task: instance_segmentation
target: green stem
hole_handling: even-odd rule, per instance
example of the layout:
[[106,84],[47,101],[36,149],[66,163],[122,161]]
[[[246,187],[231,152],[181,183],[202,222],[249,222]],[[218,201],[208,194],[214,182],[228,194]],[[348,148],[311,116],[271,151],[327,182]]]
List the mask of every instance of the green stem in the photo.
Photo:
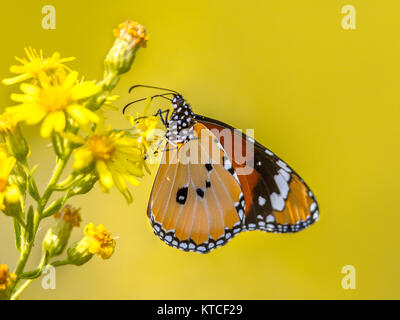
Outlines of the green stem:
[[48,264],[49,256],[47,252],[43,252],[43,254],[40,262],[37,268],[34,270],[27,272],[22,273],[19,278],[22,279],[35,279],[39,277],[42,273],[43,272],[43,268]]
[[17,300],[20,295],[34,280],[35,279],[30,279],[26,281],[25,281],[16,291],[11,294],[10,300]]
[[[26,277],[27,281],[26,281],[11,295],[10,300],[17,300],[20,295],[36,278],[40,276],[42,272],[44,267],[46,266],[48,258],[45,259],[47,259],[45,263],[40,267],[36,269],[26,273],[27,274],[32,274],[36,273],[34,277]],[[67,258],[66,260],[61,260],[55,261],[50,264],[51,266],[56,267],[62,266],[70,264],[70,263]],[[23,279],[22,276],[21,279]]]
[[70,261],[67,259],[63,260],[58,260],[51,263],[51,264],[53,267],[57,267],[66,265],[70,264]]
[[52,194],[55,190],[55,187],[67,163],[70,156],[70,152],[68,155],[66,155],[64,159],[60,159],[60,158],[57,159],[57,163],[52,177],[49,182],[47,187],[42,197],[38,207],[38,212],[41,214],[49,199]]
[[76,175],[78,176],[71,175],[66,179],[60,183],[55,186],[54,189],[56,191],[64,191],[69,189],[70,188],[77,182],[83,178],[84,178],[84,175],[82,174]]
[[[20,257],[17,263],[17,265],[14,273],[18,276],[18,275],[22,273],[24,268],[25,268],[26,263],[33,245],[33,242],[29,242],[31,243],[26,243],[23,247],[21,251]],[[17,279],[14,284],[15,286],[18,280],[18,279]]]
[[[43,211],[48,201],[54,190],[54,188],[58,181],[68,161],[70,154],[69,152],[63,159],[58,158],[53,174],[43,195],[38,202],[38,207],[34,214],[33,231],[33,235],[32,240],[25,243],[22,249],[15,271],[17,277],[16,281],[12,284],[11,289],[11,296],[14,297],[18,293],[17,297],[29,284],[33,280],[31,279],[26,282],[14,293],[14,289],[18,284],[20,280],[20,276],[23,272],[32,249],[36,235],[42,216]],[[26,165],[27,170],[30,173],[29,167]]]

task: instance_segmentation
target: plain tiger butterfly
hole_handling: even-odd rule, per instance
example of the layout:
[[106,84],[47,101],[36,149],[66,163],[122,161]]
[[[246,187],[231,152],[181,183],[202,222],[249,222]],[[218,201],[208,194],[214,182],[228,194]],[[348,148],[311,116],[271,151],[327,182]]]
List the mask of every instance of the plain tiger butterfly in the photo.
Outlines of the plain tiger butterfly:
[[[147,213],[155,234],[168,245],[186,251],[205,253],[223,245],[243,231],[258,230],[277,233],[292,233],[300,231],[317,221],[319,217],[318,204],[312,192],[300,176],[279,157],[249,136],[222,122],[194,113],[181,94],[175,91],[151,86],[136,85],[131,88],[144,87],[165,90],[169,93],[155,95],[150,98],[163,97],[170,101],[173,110],[169,117],[169,109],[157,111],[166,129],[165,137],[167,141],[149,199]],[[125,105],[124,112],[130,104],[146,99],[140,99]]]

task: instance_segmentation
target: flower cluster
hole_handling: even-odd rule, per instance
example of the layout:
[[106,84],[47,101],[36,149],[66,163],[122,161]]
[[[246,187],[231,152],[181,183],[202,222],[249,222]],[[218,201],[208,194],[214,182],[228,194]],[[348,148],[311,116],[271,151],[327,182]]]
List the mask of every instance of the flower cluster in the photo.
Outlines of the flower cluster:
[[[103,191],[108,193],[115,186],[130,204],[133,200],[127,182],[135,186],[139,184],[139,179],[148,169],[145,162],[147,152],[151,142],[155,141],[154,130],[158,124],[158,117],[141,115],[131,122],[132,126],[129,130],[118,130],[106,125],[103,108],[110,107],[117,97],[111,94],[121,75],[130,69],[139,48],[145,46],[148,37],[144,27],[134,21],[125,21],[115,31],[115,42],[105,58],[104,79],[98,82],[85,80],[66,64],[76,58],[62,58],[57,51],[47,58],[42,52],[29,47],[25,49],[26,57],[16,59],[21,64],[11,66],[10,70],[16,76],[2,80],[5,85],[19,84],[19,93],[11,93],[11,98],[16,104],[8,107],[0,117],[0,137],[4,140],[0,145],[0,209],[8,216],[13,217],[16,246],[20,253],[14,274],[9,272],[7,265],[0,265],[0,290],[5,292],[0,298],[15,299],[33,279],[39,277],[47,264],[51,264],[56,267],[68,264],[80,266],[96,255],[104,259],[110,258],[114,253],[116,241],[101,223],[96,227],[90,222],[84,229],[84,238],[68,247],[69,239],[74,228],[79,228],[82,220],[80,210],[66,204],[73,196],[89,192],[97,182]],[[53,173],[45,189],[40,192],[33,175],[36,168],[31,169],[28,162],[32,150],[21,129],[22,125],[40,125],[39,135],[45,139],[49,139],[55,153],[56,163]],[[43,252],[41,260],[36,270],[24,271],[41,221],[51,215],[55,218],[54,224],[48,229],[42,242]],[[63,181],[59,180],[73,157],[72,171]],[[59,198],[50,203],[50,199],[55,192],[62,193]],[[65,252],[67,256],[62,260],[52,260]],[[27,279],[23,285],[19,282]]]

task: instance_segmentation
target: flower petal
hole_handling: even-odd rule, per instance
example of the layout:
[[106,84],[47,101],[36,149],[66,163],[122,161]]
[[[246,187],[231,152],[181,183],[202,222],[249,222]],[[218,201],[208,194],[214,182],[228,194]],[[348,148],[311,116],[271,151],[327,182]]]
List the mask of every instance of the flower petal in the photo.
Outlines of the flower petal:
[[97,123],[99,121],[99,117],[93,112],[86,108],[80,105],[76,104],[67,107],[67,111],[71,116],[75,120],[79,123],[83,125],[87,124],[90,121]]
[[91,162],[94,159],[90,150],[84,147],[82,147],[77,149],[74,152],[74,159],[73,168],[77,170],[87,167]]
[[6,157],[8,156],[2,153],[1,155],[0,162],[0,178],[3,180],[7,181],[11,171],[13,168],[15,164],[16,160],[14,157]]
[[4,193],[0,193],[0,209],[3,210],[5,209],[4,202],[5,197]]
[[113,185],[114,184],[111,172],[108,169],[104,161],[99,160],[101,161],[97,161],[96,166],[99,177],[100,182],[106,189],[110,189]]
[[26,73],[25,73],[18,76],[10,78],[3,79],[2,82],[3,84],[7,85],[11,85],[28,79],[32,77],[30,74]]
[[75,85],[71,90],[71,98],[74,100],[78,100],[89,97],[99,92],[100,88],[101,87],[97,86],[94,82],[89,81],[85,81],[85,82]]
[[65,115],[64,112],[60,111],[54,113],[54,122],[55,122],[54,126],[54,130],[58,132],[62,132],[64,130],[66,123]]
[[23,82],[20,86],[21,92],[22,90],[25,94],[32,95],[38,95],[41,89],[36,86],[30,84],[24,83]]
[[113,180],[118,190],[122,193],[123,193],[127,190],[127,186],[125,181],[124,180],[122,175],[117,173],[118,172],[113,171],[111,172],[112,174]]
[[53,129],[55,125],[56,119],[55,113],[51,113],[47,115],[44,120],[41,127],[40,133],[43,138],[48,138],[53,130]]
[[31,125],[35,124],[41,121],[46,115],[46,113],[43,109],[36,105],[26,105],[28,110],[28,106],[31,109],[24,115],[23,116],[20,112],[17,116],[17,120],[20,121],[21,117],[23,117],[22,119],[27,123],[25,124]]
[[66,79],[64,80],[63,85],[63,89],[66,90],[67,90],[73,87],[78,77],[78,73],[75,71],[71,71],[68,75]]
[[9,186],[8,186],[5,192],[5,197],[8,203],[16,203],[20,201],[21,195],[19,190],[17,186],[15,185],[11,185]]

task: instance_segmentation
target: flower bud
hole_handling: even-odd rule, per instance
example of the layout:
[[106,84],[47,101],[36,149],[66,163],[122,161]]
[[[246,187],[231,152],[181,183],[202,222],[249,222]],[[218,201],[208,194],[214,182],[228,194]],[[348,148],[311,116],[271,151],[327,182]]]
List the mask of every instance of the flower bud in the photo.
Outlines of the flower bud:
[[126,21],[123,23],[119,24],[118,28],[113,31],[116,38],[113,46],[110,50],[106,57],[105,62],[106,73],[105,77],[106,79],[111,75],[118,75],[127,72],[131,67],[137,51],[141,46],[145,47],[148,36],[143,25],[133,21]]
[[49,255],[51,257],[59,255],[63,252],[67,244],[71,234],[73,227],[79,227],[81,220],[79,209],[73,209],[71,206],[67,205],[60,211],[53,215],[58,220],[47,232],[43,241],[43,248]]
[[88,241],[87,237],[84,237],[83,239],[79,241],[74,243],[67,251],[68,259],[69,263],[78,266],[82,265],[89,261],[93,256],[93,254],[89,251],[90,247],[90,241]]
[[21,192],[21,193],[25,194],[26,190],[27,182],[27,177],[25,172],[20,165],[16,165],[11,173],[9,177],[9,183],[12,185],[16,185]]
[[5,112],[0,115],[0,134],[4,137],[6,144],[7,149],[9,154],[13,156],[18,160],[22,162],[26,161],[30,153],[30,149],[27,142],[23,136],[14,114],[9,112]]
[[75,184],[73,186],[70,191],[72,195],[84,194],[88,193],[93,187],[98,180],[98,179],[97,175],[93,174],[89,174],[84,177],[84,178],[80,180]]
[[17,186],[15,185],[9,185],[6,190],[5,193],[4,209],[3,210],[5,214],[4,215],[17,217],[21,214],[22,210],[20,202],[21,195],[19,190]]

